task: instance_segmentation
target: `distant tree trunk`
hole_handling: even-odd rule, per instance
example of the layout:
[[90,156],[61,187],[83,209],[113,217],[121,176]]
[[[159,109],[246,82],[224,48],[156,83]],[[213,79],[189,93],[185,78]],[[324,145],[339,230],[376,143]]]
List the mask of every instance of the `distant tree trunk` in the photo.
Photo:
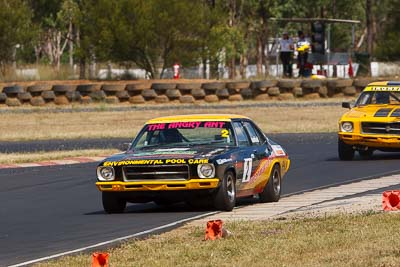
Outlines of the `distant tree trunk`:
[[374,17],[372,12],[372,8],[374,4],[374,0],[366,0],[366,15],[367,35],[367,51],[369,56],[368,69],[368,74],[371,75],[371,62],[374,46],[373,48],[374,36]]
[[263,52],[262,41],[260,35],[257,35],[256,46],[257,51],[256,54],[256,60],[257,76],[261,77],[263,73],[263,68],[262,70],[263,62]]
[[241,79],[245,79],[246,77],[246,71],[248,63],[248,61],[247,54],[244,54],[240,55],[240,71]]
[[201,67],[203,67],[202,70],[202,75],[203,77],[201,78],[206,79],[207,77],[207,58],[203,58],[202,61],[203,66]]
[[[79,79],[86,79],[86,62],[85,57],[82,52],[83,51],[80,51],[79,60]],[[77,46],[80,50],[81,47],[80,38],[80,32],[79,27],[76,32],[76,40]]]
[[74,47],[73,38],[74,40],[73,31],[73,26],[71,21],[69,24],[69,36],[68,40],[69,52],[69,64],[71,68],[73,68],[74,62],[73,55],[74,51]]

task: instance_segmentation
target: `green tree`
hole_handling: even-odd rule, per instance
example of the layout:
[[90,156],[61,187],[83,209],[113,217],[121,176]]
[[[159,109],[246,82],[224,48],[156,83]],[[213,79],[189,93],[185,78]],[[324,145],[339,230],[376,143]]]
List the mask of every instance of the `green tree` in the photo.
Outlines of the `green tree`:
[[34,31],[32,31],[31,24],[32,13],[25,1],[21,0],[0,0],[0,63],[3,76],[5,73],[7,64],[15,60],[15,55],[17,47],[22,47],[22,48],[32,40]]

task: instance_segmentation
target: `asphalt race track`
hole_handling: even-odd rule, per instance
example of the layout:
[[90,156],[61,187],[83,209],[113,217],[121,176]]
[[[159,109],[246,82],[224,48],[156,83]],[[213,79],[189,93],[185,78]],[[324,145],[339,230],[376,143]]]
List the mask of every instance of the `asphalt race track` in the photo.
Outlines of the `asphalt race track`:
[[[63,252],[88,246],[112,239],[137,233],[209,212],[210,211],[192,210],[181,203],[170,207],[159,207],[152,203],[131,205],[124,214],[108,215],[103,212],[100,195],[95,186],[95,163],[74,165],[0,170],[0,266],[15,264]],[[350,162],[339,161],[337,154],[337,145],[336,134],[280,134],[270,136],[276,141],[283,145],[289,153],[292,163],[290,170],[284,181],[283,191],[285,195],[341,183],[347,183],[356,179],[366,179],[400,172],[400,154],[392,153],[376,153],[373,160],[363,161],[357,158]],[[9,150],[13,150],[13,145],[9,144]],[[25,147],[30,147],[28,141]],[[5,143],[0,143],[1,148]]]

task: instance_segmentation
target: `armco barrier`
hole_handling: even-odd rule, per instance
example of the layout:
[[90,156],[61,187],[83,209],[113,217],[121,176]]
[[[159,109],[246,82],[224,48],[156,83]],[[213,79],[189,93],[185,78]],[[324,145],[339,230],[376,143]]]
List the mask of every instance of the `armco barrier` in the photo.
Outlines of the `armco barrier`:
[[296,98],[313,99],[337,97],[355,97],[373,79],[329,79],[323,80],[301,79],[267,79],[254,81],[219,81],[199,82],[195,80],[170,80],[153,82],[149,81],[130,81],[79,83],[66,81],[62,85],[59,80],[56,84],[37,82],[32,82],[27,86],[20,84],[3,84],[0,88],[0,107],[11,106],[15,107],[29,105],[35,106],[54,105],[67,105],[73,103],[86,104],[96,102],[104,102],[110,104],[118,104],[124,102],[134,105],[138,104],[155,103],[163,104],[168,103],[182,103],[186,104],[206,102],[211,103],[217,103],[221,101],[242,101],[246,100],[269,101],[291,100]]

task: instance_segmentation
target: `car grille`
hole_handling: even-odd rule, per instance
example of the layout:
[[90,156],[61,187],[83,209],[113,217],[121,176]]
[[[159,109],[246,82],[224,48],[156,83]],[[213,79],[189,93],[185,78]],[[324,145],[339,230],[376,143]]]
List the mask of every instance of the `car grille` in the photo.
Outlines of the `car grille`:
[[189,179],[189,165],[153,165],[151,166],[135,166],[123,167],[124,177],[124,181],[151,180],[185,180]]
[[364,133],[377,134],[385,134],[400,135],[400,123],[396,122],[397,123],[387,123],[367,122],[363,122],[362,125],[362,132]]

